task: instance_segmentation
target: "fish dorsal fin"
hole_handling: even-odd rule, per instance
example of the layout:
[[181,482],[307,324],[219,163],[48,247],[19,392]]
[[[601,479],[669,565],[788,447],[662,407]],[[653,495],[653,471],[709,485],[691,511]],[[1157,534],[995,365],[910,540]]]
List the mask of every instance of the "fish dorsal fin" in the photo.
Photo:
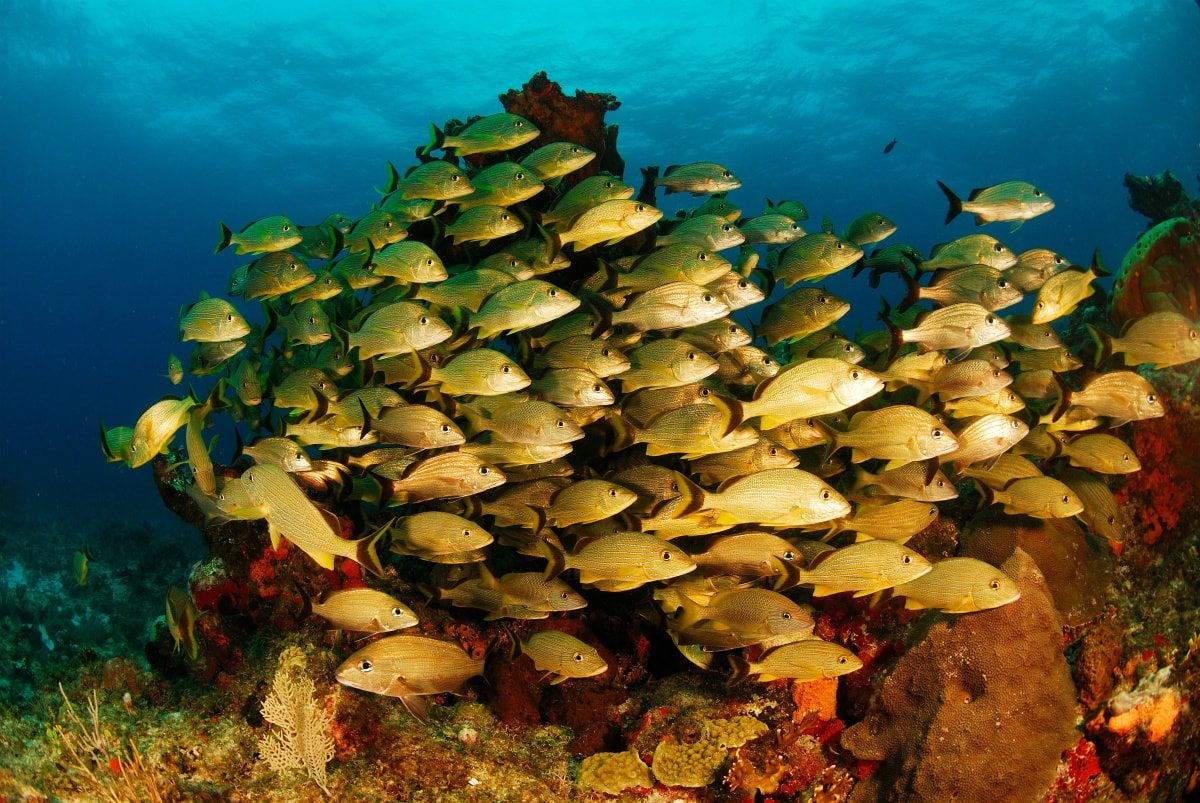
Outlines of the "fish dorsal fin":
[[323,507],[317,506],[317,510],[321,513],[322,517],[334,533],[341,534],[341,521],[339,517],[331,511]]
[[971,190],[968,196],[968,202],[976,200],[979,195],[988,189],[987,187],[981,187],[979,188],[975,188]]
[[484,562],[479,562],[477,565],[480,575],[480,582],[485,588],[494,589],[499,587],[497,579],[487,567]]

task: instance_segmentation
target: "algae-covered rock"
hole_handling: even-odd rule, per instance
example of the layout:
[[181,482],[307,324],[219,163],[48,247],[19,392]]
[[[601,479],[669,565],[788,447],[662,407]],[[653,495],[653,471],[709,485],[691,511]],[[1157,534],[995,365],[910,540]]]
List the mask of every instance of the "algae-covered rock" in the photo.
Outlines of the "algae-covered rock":
[[653,785],[649,768],[634,750],[617,753],[599,753],[585,758],[581,765],[578,780],[579,788],[586,791],[593,791],[616,795],[626,790],[641,787],[649,787]]
[[653,756],[652,765],[655,778],[666,786],[697,787],[707,786],[715,781],[719,770],[727,758],[727,751],[718,740],[702,738],[689,744],[668,739],[659,743]]
[[1017,548],[1001,568],[1020,585],[1020,600],[996,609],[953,617],[939,616],[900,659],[885,680],[866,718],[843,733],[842,744],[859,758],[884,762],[874,774],[855,788],[852,800],[947,801],[1040,801],[1053,780],[1062,752],[1077,742],[1075,689],[1062,650],[1061,623],[1044,579],[1031,557]]

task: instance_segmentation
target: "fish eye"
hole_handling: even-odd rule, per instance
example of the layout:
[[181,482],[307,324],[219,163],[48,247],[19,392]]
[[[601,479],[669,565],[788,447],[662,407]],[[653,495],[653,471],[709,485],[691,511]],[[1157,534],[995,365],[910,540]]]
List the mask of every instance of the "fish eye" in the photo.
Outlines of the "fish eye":
[[671,558],[671,552],[668,550],[664,550],[661,554],[661,559],[668,562]]
[[556,297],[558,293],[557,289],[553,288],[552,288],[548,291],[548,295],[551,297]]
[[1156,404],[1157,400],[1155,394],[1147,394],[1147,402],[1151,404]]
[[995,317],[990,315],[985,318],[985,322],[987,325],[991,325],[995,323]]
[[523,127],[524,123],[522,120],[517,120],[515,121],[514,122],[514,127],[518,128]]
[[511,369],[509,365],[506,364],[501,367],[501,372],[507,374],[511,372]]
[[850,375],[852,379],[856,380],[860,378],[861,375],[859,371],[855,370],[856,371],[852,371]]
[[610,497],[614,497],[614,499],[617,495],[617,491],[614,487],[614,489],[609,489],[608,493]]
[[711,294],[706,293],[702,295],[702,301],[706,302],[710,302],[714,299]]
[[728,328],[728,332],[731,334],[737,334],[738,332],[738,326],[736,325],[732,325]]
[[1065,264],[1065,260],[1060,256],[1056,256],[1054,260],[1055,264]]
[[317,318],[314,316],[310,316],[309,321],[310,324],[315,325],[317,322]]
[[486,466],[480,466],[477,472],[481,475],[486,475],[490,473],[490,469]]
[[769,456],[777,456],[779,450],[775,447],[770,447],[768,452]]
[[793,561],[795,558],[795,554],[792,550],[787,550],[782,554],[782,558],[786,561]]
[[1000,369],[999,371],[998,369],[993,371],[993,377],[998,379],[1000,376]]
[[912,559],[911,555],[905,554],[902,558],[902,564],[907,565],[912,564]]
[[1004,279],[1000,279],[997,284],[997,288],[998,287],[1002,289],[1006,289],[1010,284]]
[[605,189],[611,189],[615,186],[613,182],[611,181],[605,181],[603,185]]
[[1069,502],[1069,497],[1068,495],[1064,495],[1061,497],[1061,501],[1065,504]]
[[772,361],[770,357],[764,356],[762,360],[762,365],[766,366],[767,365],[771,365]]
[[561,599],[565,600],[569,599],[569,595],[568,593],[564,591],[565,592],[561,592],[560,597]]
[[385,220],[384,223],[385,228],[391,228],[393,224],[394,223],[390,220]]
[[1043,193],[1043,192],[1039,190],[1035,190],[1033,194],[1034,194],[1035,197],[1042,197]]
[[732,178],[732,174],[728,171],[726,171],[722,174],[724,178]]
[[451,181],[456,182],[460,181],[460,176],[456,174],[455,174],[451,176]]
[[603,347],[600,353],[602,357],[607,357],[610,355],[610,349],[606,347]]
[[637,204],[635,207],[636,212],[640,212],[645,211],[645,206],[642,204]]
[[1121,459],[1125,462],[1129,462],[1132,456],[1128,453],[1124,453]]
[[557,420],[555,424],[557,428],[562,428],[565,426],[565,422],[562,420]]
[[602,389],[600,384],[594,384],[592,387],[592,391],[595,392],[601,392]]
[[419,319],[419,324],[422,325],[427,325],[428,323],[428,318],[425,316],[421,316]]
[[738,285],[739,289],[743,289],[743,290],[749,287],[749,283],[747,281],[743,280],[739,281]]
[[1196,340],[1198,336],[1197,330],[1193,329],[1189,331],[1189,339]]
[[830,499],[830,492],[827,490],[821,492],[821,496],[822,500],[826,500]]
[[707,388],[701,388],[698,394],[701,398],[706,398],[711,395],[711,391]]
[[577,652],[573,656],[573,660],[577,662],[582,662],[583,660],[583,656],[582,654]]
[[523,172],[519,172],[515,174],[516,181],[517,180],[522,180],[525,178],[525,174]]
[[935,428],[931,433],[931,437],[935,439],[939,439],[943,437],[943,432],[940,428]]
[[1116,515],[1111,515],[1107,518],[1107,522],[1110,526],[1111,525],[1115,524],[1116,519]]
[[367,660],[363,660],[359,662],[358,668],[363,672],[369,672],[373,669],[373,665],[371,661]]
[[992,590],[998,590],[1000,586],[999,580],[994,579],[990,581],[989,586]]
[[937,514],[937,507],[932,505],[927,514],[933,516]]
[[428,266],[432,266],[434,263],[433,259],[429,258],[428,257],[425,261],[425,265]]
[[392,610],[392,616],[399,617],[404,615],[404,611],[399,607],[394,607]]
[[285,224],[282,228],[283,231],[290,231],[291,227],[291,226]]
[[229,315],[227,315],[227,322],[232,322],[233,320],[233,315],[231,314]]
[[844,665],[847,661],[846,657],[841,655],[838,659],[838,663]]
[[1038,301],[1035,306],[1039,309],[1044,309],[1046,305],[1044,301]]
[[298,267],[298,263],[294,262],[291,262],[289,266],[289,270],[295,271]]
[[511,217],[506,213],[501,215],[501,220],[507,221]]
[[835,245],[835,248],[841,250],[839,249],[843,249],[844,245],[841,241],[837,241]]
[[1003,248],[1003,247],[999,242],[995,243],[993,247],[994,251],[998,253],[1002,252]]
[[826,295],[821,295],[819,296],[818,297],[818,302],[822,304],[828,303],[828,299]]
[[463,537],[470,537],[472,531],[468,528],[463,528],[462,533]]
[[1020,425],[1019,421],[1015,419],[1013,419],[1010,424],[1013,429],[1019,429]]
[[573,153],[578,153],[580,152],[580,148],[575,146],[572,146],[570,150],[572,154]]
[[[693,361],[697,358],[695,352],[690,351],[686,353],[686,357],[689,361]],[[1151,399],[1152,401],[1152,396]]]
[[707,252],[700,252],[697,256],[698,261],[707,261],[708,257]]
[[727,224],[726,224],[722,226],[722,231],[727,233],[728,232],[732,230],[731,226]]
[[441,431],[444,433],[448,433],[450,430],[450,426],[444,423],[441,427]]
[[939,479],[936,482],[937,487],[940,488],[944,487],[945,483],[944,481]]
[[790,612],[786,611],[785,611],[781,613],[781,618],[785,620],[789,620],[792,618]]

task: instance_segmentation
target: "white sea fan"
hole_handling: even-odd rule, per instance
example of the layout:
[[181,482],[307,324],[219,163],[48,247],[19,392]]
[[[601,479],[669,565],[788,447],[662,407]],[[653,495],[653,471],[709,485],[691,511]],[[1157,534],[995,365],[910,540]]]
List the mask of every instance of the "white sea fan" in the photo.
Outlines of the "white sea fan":
[[275,727],[260,743],[259,754],[276,771],[304,769],[312,780],[317,783],[326,794],[330,794],[327,784],[326,765],[334,756],[335,748],[330,731],[331,715],[322,709],[314,695],[314,684],[307,677],[297,676],[282,667],[275,674],[271,691],[264,701],[261,710],[265,719]]

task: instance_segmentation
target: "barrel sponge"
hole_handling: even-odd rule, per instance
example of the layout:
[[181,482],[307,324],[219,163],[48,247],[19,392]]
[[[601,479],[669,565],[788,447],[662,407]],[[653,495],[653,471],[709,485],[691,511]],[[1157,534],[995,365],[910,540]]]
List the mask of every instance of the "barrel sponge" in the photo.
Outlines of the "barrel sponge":
[[1017,548],[1001,568],[1020,585],[1021,599],[1000,608],[954,617],[927,613],[932,623],[893,667],[880,688],[865,719],[844,732],[841,743],[858,758],[884,762],[874,774],[858,784],[850,798],[855,801],[1041,801],[1054,778],[1061,754],[1077,742],[1075,689],[1062,650],[1061,622],[1042,576],[1032,558]]

